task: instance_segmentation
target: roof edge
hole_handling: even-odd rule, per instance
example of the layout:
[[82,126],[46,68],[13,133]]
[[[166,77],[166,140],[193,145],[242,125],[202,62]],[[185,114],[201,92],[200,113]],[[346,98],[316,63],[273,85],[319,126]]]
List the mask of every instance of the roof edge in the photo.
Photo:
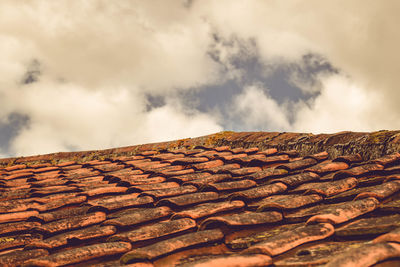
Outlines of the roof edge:
[[95,159],[100,159],[134,155],[147,150],[163,150],[167,149],[171,150],[183,148],[193,148],[197,146],[203,146],[212,147],[229,145],[233,148],[238,147],[258,147],[259,149],[276,148],[281,151],[284,150],[296,150],[302,156],[327,151],[331,157],[337,157],[343,155],[358,153],[365,159],[373,159],[388,154],[400,151],[400,130],[394,131],[383,130],[374,132],[352,132],[348,131],[331,134],[294,133],[290,132],[236,132],[226,131],[200,137],[183,139],[172,141],[146,144],[100,150],[93,150],[74,152],[62,152],[33,156],[8,158],[0,159],[0,165],[8,165],[24,163],[51,162],[55,163],[72,160],[83,162]]

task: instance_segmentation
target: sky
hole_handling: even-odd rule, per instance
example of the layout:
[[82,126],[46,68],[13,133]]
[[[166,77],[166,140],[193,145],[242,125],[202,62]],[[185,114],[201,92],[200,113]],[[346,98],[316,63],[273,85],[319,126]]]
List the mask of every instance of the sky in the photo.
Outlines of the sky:
[[400,129],[400,61],[399,0],[351,0],[164,0],[139,1],[129,0],[110,1],[106,0],[1,0],[0,6],[0,157],[31,155],[64,151],[99,149],[195,137],[222,131],[283,131],[317,133],[331,133],[341,131],[365,131]]

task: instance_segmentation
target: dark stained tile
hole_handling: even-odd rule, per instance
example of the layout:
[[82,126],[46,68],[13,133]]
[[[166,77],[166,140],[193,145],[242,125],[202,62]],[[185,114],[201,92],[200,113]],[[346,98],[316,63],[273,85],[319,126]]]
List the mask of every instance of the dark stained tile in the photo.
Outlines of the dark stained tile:
[[315,193],[320,194],[326,197],[328,197],[347,191],[356,187],[358,183],[356,178],[352,177],[351,177],[331,182],[328,182],[304,184],[305,186],[309,185],[309,187],[305,189],[306,194],[313,194]]
[[194,219],[197,219],[208,216],[218,213],[228,211],[230,211],[242,208],[246,205],[243,201],[238,200],[236,201],[208,203],[206,203],[197,205],[192,208],[186,209],[182,211],[174,213],[172,217],[172,219],[176,218],[180,218],[187,217]]
[[230,226],[250,226],[255,225],[275,223],[281,221],[283,218],[281,212],[272,211],[267,212],[244,212],[237,214],[235,214],[224,216],[211,217],[204,220],[200,225],[200,229],[205,229],[217,225],[224,224]]
[[158,160],[163,161],[172,160],[180,158],[184,158],[186,156],[182,153],[177,153],[179,154],[171,153],[164,153],[162,154],[157,154],[152,156],[151,158],[154,160]]
[[57,221],[53,221],[34,228],[40,232],[51,233],[55,233],[67,230],[77,229],[83,227],[95,224],[102,222],[106,220],[106,214],[103,212],[93,212],[95,213],[90,213],[86,215],[80,215],[72,217],[65,218]]
[[182,219],[165,221],[146,226],[140,227],[130,231],[120,233],[112,236],[108,238],[108,242],[119,241],[124,241],[133,243],[136,242],[148,240],[166,236],[186,231],[192,229],[196,228],[196,223],[193,219],[184,218]]
[[211,174],[207,172],[198,172],[194,173],[182,175],[177,176],[168,178],[168,181],[176,181],[180,183],[191,181],[196,179],[200,179],[211,176]]
[[47,250],[41,249],[34,249],[32,250],[19,250],[13,251],[3,254],[0,255],[0,265],[3,266],[18,266],[28,260],[31,259],[43,256],[47,256],[49,254]]
[[[132,186],[139,185],[152,184],[161,183],[167,180],[165,179],[167,178],[159,176],[155,176],[153,177],[146,178],[144,177],[141,178],[137,177],[127,177],[123,179],[122,178],[118,184],[118,185],[123,186]],[[148,174],[145,175],[148,176]]]
[[182,265],[181,267],[187,267],[191,266],[196,267],[221,266],[226,266],[249,267],[259,267],[268,266],[272,264],[272,260],[269,256],[261,254],[244,255],[232,254],[226,254],[220,256],[212,257],[192,262],[186,265]]
[[334,224],[342,223],[374,210],[378,207],[379,203],[378,199],[372,198],[366,198],[364,199],[342,203],[338,205],[334,205],[321,210],[318,215],[313,216],[307,220],[307,223],[312,223],[319,222],[317,223],[328,222]]
[[230,170],[232,171],[228,172],[234,176],[242,176],[247,175],[258,172],[262,170],[260,167],[247,167],[243,168]]
[[382,199],[387,197],[399,191],[400,189],[400,181],[390,181],[376,186],[370,187],[365,191],[363,192],[358,194],[355,199],[360,199],[362,198],[373,197],[378,199]]
[[10,236],[6,236],[0,237],[0,250],[27,245],[28,244],[36,240],[38,240],[43,239],[41,235],[34,233],[36,234],[23,234]]
[[208,160],[208,158],[206,157],[187,157],[183,158],[179,158],[173,161],[172,160],[172,164],[180,165],[184,165],[191,164],[207,162]]
[[[400,227],[398,227],[394,229],[387,233],[380,236],[379,236],[373,240],[373,243],[389,242],[393,242],[400,243]],[[400,222],[399,221],[397,221],[393,222],[397,224],[397,226],[400,224]],[[399,219],[397,218],[396,218],[397,220]],[[379,223],[378,225],[380,226]],[[379,228],[381,227],[376,227]]]
[[232,160],[235,162],[239,163],[243,165],[250,164],[259,165],[263,165],[280,162],[288,162],[290,156],[286,155],[268,156],[268,157],[263,154],[256,154],[254,155],[250,155],[246,157],[242,157]]
[[167,189],[178,188],[180,185],[176,182],[163,182],[163,183],[145,184],[141,185],[137,185],[130,187],[130,192],[131,190],[131,189],[135,189],[139,191],[147,191],[152,190]]
[[88,177],[95,176],[99,175],[100,173],[99,171],[95,171],[87,168],[80,168],[78,169],[64,171],[64,174],[67,178],[71,179],[75,179]]
[[269,239],[273,237],[278,236],[283,233],[290,231],[300,226],[304,226],[304,222],[300,224],[285,224],[269,227],[265,230],[256,230],[252,233],[245,233],[245,235],[237,235],[238,232],[225,238],[225,242],[230,249],[236,250],[245,249],[255,244]]
[[230,196],[231,199],[241,198],[250,199],[255,199],[269,196],[275,194],[281,193],[285,191],[287,188],[286,184],[281,183],[277,182],[279,183],[267,184],[269,185],[258,186],[254,188],[249,189],[233,193]]
[[77,192],[78,190],[79,189],[75,186],[71,186],[52,186],[41,188],[35,188],[31,190],[32,197],[33,196],[38,196],[51,194],[60,193],[73,192]]
[[232,176],[229,174],[214,174],[203,178],[192,180],[186,183],[183,184],[186,185],[193,185],[197,187],[201,187],[206,186],[210,184],[221,182],[229,179]]
[[378,243],[374,244],[365,244],[361,246],[349,249],[343,252],[332,257],[329,262],[325,266],[329,267],[346,266],[362,267],[363,266],[370,266],[378,262],[391,258],[400,257],[400,245],[395,243]]
[[221,166],[209,168],[204,170],[204,171],[209,172],[214,174],[217,173],[228,173],[233,170],[235,169],[239,169],[240,167],[240,165],[236,163],[231,163],[233,164],[226,164]]
[[271,256],[275,256],[281,254],[298,246],[302,244],[318,240],[324,239],[334,234],[334,227],[330,224],[325,223],[323,224],[309,225],[305,226],[301,226],[290,231],[284,232],[277,236],[275,236],[254,245],[245,250],[244,253],[255,253],[266,254]]
[[152,260],[173,252],[192,247],[196,245],[202,245],[219,241],[224,237],[223,233],[218,229],[213,230],[208,230],[191,233],[183,235],[163,241],[144,247],[133,250],[125,254],[120,258],[123,263],[135,262],[133,261]]
[[393,200],[380,205],[380,210],[386,212],[400,212],[400,199],[396,199],[398,200]]
[[247,189],[256,186],[257,184],[255,181],[251,180],[244,179],[244,180],[233,181],[227,182],[213,183],[208,185],[207,188],[211,188],[218,191],[231,191],[236,190]]
[[103,243],[86,246],[81,247],[72,249],[33,259],[27,261],[23,266],[61,266],[71,264],[75,264],[97,258],[121,254],[129,251],[131,247],[130,243],[124,242],[110,242],[108,243]]
[[40,226],[40,223],[36,222],[32,222],[24,221],[22,222],[8,223],[0,224],[0,234],[12,233],[13,232],[25,231],[30,230],[35,227]]
[[154,190],[146,191],[139,195],[140,196],[150,196],[154,198],[170,197],[173,196],[188,194],[192,193],[197,192],[197,187],[196,187],[192,185],[185,185],[174,188],[171,188]]
[[320,176],[318,174],[311,172],[304,172],[300,173],[284,177],[271,180],[271,182],[277,182],[282,183],[288,186],[294,187],[299,185],[305,183],[317,180],[319,180]]
[[328,160],[320,163],[311,167],[307,168],[306,171],[314,172],[320,174],[337,171],[346,169],[350,166],[347,163],[343,162],[333,162],[329,160]]
[[125,166],[121,164],[117,163],[107,163],[109,164],[98,165],[93,168],[96,170],[98,170],[102,172],[111,172],[120,170],[125,168]]
[[293,209],[299,208],[304,206],[316,203],[322,200],[322,197],[316,194],[309,195],[274,195],[266,198],[258,202],[250,204],[249,207],[253,207],[257,208],[257,211],[262,211],[270,209],[278,209],[282,210]]
[[88,206],[83,206],[85,207],[78,207],[74,208],[57,210],[52,212],[41,213],[34,216],[31,217],[37,219],[38,219],[42,222],[48,222],[76,216],[86,214],[89,208]]
[[197,170],[202,170],[217,167],[221,166],[225,163],[221,160],[217,159],[218,160],[207,161],[202,163],[194,164],[193,163],[192,167]]
[[29,209],[37,209],[40,204],[33,198],[31,199],[18,199],[0,202],[0,213],[4,213],[17,212],[25,211]]
[[53,210],[62,207],[67,206],[73,204],[80,204],[86,201],[87,197],[85,196],[75,196],[71,198],[64,198],[52,201],[39,205],[36,209],[42,212],[47,211]]
[[38,215],[40,213],[37,211],[24,211],[20,212],[6,213],[0,214],[0,223],[16,222],[20,221],[24,221],[29,218],[29,217]]
[[185,169],[173,171],[160,171],[159,173],[163,174],[161,175],[170,176],[177,176],[181,175],[190,174],[195,172],[194,169],[190,168]]
[[396,215],[365,218],[357,220],[345,225],[335,229],[335,234],[338,236],[355,236],[370,235],[381,234],[389,232],[399,227],[400,228],[400,214],[394,214]]
[[385,166],[400,160],[400,153],[393,153],[395,154],[391,154],[383,156],[372,161],[372,162],[380,164]]
[[132,212],[128,214],[124,214],[118,217],[106,220],[103,224],[106,225],[112,225],[116,226],[121,227],[139,224],[145,222],[151,221],[153,220],[162,218],[172,214],[172,212],[170,208],[166,207],[157,207],[155,208],[150,208],[142,209],[135,211]]
[[32,187],[42,187],[53,186],[64,185],[68,183],[69,182],[68,180],[64,180],[59,178],[51,178],[53,179],[49,179],[33,182],[31,182]]
[[95,225],[87,228],[79,229],[80,230],[71,231],[59,234],[46,239],[34,241],[29,244],[28,248],[36,248],[51,249],[67,245],[69,240],[76,240],[81,242],[85,240],[101,237],[109,236],[116,233],[116,228],[113,226],[105,226]]
[[30,188],[26,188],[18,189],[13,188],[11,189],[6,190],[0,193],[0,201],[7,200],[18,199],[30,197],[30,193],[31,189]]
[[325,243],[308,246],[305,249],[304,246],[297,248],[290,252],[291,255],[286,256],[282,255],[279,260],[278,258],[274,259],[274,266],[279,267],[310,266],[321,266],[327,263],[332,256],[337,255],[348,249],[353,247],[357,247],[363,244],[362,242],[323,242]]
[[369,163],[371,164],[366,164],[350,168],[351,169],[348,169],[336,172],[334,179],[342,177],[351,176],[359,176],[367,174],[372,172],[379,171],[384,169],[384,166],[380,164],[374,163]]
[[245,176],[248,178],[255,180],[261,180],[274,178],[283,176],[287,174],[288,172],[287,170],[283,169],[271,168],[270,168]]
[[179,207],[195,204],[201,203],[218,199],[219,195],[215,192],[198,192],[200,193],[195,193],[183,195],[167,198],[160,200],[157,204],[157,206],[166,205],[178,206]]
[[282,164],[277,167],[279,169],[284,169],[290,171],[292,171],[305,168],[313,165],[317,163],[318,162],[316,159],[310,158],[307,158],[303,159],[297,160]]
[[90,210],[103,210],[109,211],[118,209],[123,208],[138,206],[140,206],[148,204],[153,203],[153,198],[149,196],[144,196],[138,197],[138,193],[132,193],[134,194],[122,195],[118,195],[114,197],[105,198],[107,197],[95,200],[90,200],[87,202],[93,206]]

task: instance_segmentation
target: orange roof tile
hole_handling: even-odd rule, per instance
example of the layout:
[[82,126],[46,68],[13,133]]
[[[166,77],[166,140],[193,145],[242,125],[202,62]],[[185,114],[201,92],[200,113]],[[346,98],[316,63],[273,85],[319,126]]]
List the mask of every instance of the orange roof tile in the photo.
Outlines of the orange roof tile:
[[64,265],[85,266],[233,266],[294,266],[322,265],[335,266],[368,266],[379,263],[399,264],[400,252],[399,224],[400,200],[400,131],[383,131],[371,133],[304,134],[290,133],[243,133],[225,132],[198,138],[97,151],[62,153],[0,160],[0,266],[60,266]]

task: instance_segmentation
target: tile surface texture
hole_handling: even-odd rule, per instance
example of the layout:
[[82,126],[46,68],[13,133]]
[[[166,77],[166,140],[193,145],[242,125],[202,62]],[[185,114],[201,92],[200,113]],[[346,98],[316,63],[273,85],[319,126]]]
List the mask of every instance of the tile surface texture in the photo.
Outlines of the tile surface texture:
[[[13,159],[0,159],[0,266],[257,266],[366,266],[392,264],[400,265],[400,157],[399,150],[400,136],[398,132],[355,133],[345,132],[329,135],[318,135],[287,133],[220,133],[206,137],[92,152],[63,153]],[[378,151],[375,145],[383,142],[385,150]]]

